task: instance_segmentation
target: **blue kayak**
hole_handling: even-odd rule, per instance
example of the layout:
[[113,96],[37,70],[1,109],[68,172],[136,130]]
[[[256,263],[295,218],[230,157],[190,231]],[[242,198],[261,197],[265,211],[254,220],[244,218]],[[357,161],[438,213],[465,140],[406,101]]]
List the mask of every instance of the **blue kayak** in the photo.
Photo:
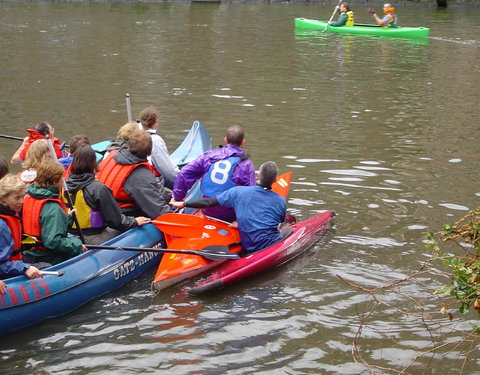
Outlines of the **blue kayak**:
[[[19,276],[4,280],[7,286],[7,293],[0,296],[0,335],[8,333],[37,323],[45,319],[59,316],[71,312],[89,301],[109,292],[114,291],[135,278],[148,269],[158,264],[161,258],[161,253],[114,250],[90,250],[66,261],[43,270],[60,272],[61,276],[53,275],[45,275],[41,278],[29,279],[24,276]],[[162,232],[153,224],[147,224],[128,231],[106,242],[105,245],[120,247],[161,247],[163,236]],[[186,155],[185,160],[198,156],[211,147],[210,137],[204,126],[196,122],[186,137],[187,142],[183,142],[175,152],[178,155]]]

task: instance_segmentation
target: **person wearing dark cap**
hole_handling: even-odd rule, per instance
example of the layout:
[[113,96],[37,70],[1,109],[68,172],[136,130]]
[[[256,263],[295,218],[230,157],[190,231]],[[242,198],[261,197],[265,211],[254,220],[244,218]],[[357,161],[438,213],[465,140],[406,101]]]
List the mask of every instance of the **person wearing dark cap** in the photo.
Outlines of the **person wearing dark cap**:
[[286,208],[286,199],[271,190],[272,186],[276,179],[278,174],[278,168],[274,162],[270,161],[265,163],[260,167],[259,174],[259,180],[257,186],[237,186],[223,192],[215,197],[205,198],[186,202],[173,200],[169,203],[175,207],[181,208],[185,207],[202,208],[218,206],[229,207],[234,209],[236,214],[237,222],[243,248],[245,252],[253,252],[269,246],[282,238],[279,229],[279,225],[285,220]]

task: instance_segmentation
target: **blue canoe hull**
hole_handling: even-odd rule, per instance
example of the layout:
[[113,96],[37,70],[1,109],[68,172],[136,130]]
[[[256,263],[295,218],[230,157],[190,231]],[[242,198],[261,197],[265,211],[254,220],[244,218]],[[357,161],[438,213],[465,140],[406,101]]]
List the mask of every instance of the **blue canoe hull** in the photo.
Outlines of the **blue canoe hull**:
[[[7,293],[0,296],[0,336],[37,323],[49,318],[57,317],[68,313],[92,300],[117,289],[134,279],[150,268],[158,265],[161,258],[161,253],[114,250],[91,250],[78,256],[44,270],[64,272],[63,276],[45,275],[41,278],[33,279],[27,279],[24,275],[4,280],[7,285]],[[105,245],[123,247],[162,247],[163,234],[152,224],[147,224],[128,231],[105,243]],[[184,141],[175,152],[179,166],[194,159],[204,152],[211,148],[211,139],[205,127],[196,120]],[[199,191],[198,185],[196,189],[192,189],[191,194],[198,197]]]
[[[37,279],[28,279],[24,276],[20,276],[6,280],[7,286],[7,293],[0,296],[0,334],[11,332],[39,322],[45,319],[60,316],[76,309],[87,302],[104,294],[117,289],[135,278],[148,269],[158,264],[162,255],[158,253],[136,252],[117,250],[92,250],[47,269],[51,271],[64,271],[64,276],[47,275]],[[105,243],[112,246],[159,247],[164,235],[152,224],[147,224],[133,229]]]

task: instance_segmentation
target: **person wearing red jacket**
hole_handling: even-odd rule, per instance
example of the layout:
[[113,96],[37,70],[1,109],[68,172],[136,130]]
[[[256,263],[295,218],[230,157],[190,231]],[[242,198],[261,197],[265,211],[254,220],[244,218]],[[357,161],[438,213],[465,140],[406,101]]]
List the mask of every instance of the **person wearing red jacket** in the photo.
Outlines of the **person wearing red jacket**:
[[57,158],[61,158],[65,156],[61,148],[61,143],[59,139],[54,136],[54,128],[47,122],[42,122],[35,124],[34,129],[26,129],[30,136],[24,138],[24,140],[22,144],[17,150],[12,157],[11,162],[13,164],[21,164],[25,160],[28,150],[33,142],[38,139],[46,139],[47,134],[49,136],[52,142]]

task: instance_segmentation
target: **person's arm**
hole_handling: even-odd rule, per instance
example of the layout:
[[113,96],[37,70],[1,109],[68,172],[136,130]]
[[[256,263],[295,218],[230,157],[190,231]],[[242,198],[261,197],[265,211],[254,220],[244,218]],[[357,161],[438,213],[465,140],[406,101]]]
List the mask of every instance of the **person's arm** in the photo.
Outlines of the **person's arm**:
[[335,22],[331,22],[330,25],[330,26],[337,27],[344,26],[346,23],[348,19],[348,15],[345,13],[344,13],[340,15],[339,19]]
[[7,260],[10,258],[14,244],[10,229],[4,220],[0,218],[0,276],[5,277],[11,277],[21,275],[25,273],[25,272],[30,266],[22,261],[18,260],[14,261]]
[[11,159],[11,164],[20,164],[24,161],[23,160],[20,156],[21,152],[22,152],[29,137],[25,137],[22,143],[18,149],[16,150]]
[[0,279],[0,294],[5,294],[6,292],[6,284],[2,281]]
[[219,205],[219,203],[216,197],[211,197],[209,198],[203,198],[195,200],[187,201],[188,202],[181,201],[177,201],[173,199],[171,200],[169,204],[177,208],[182,208],[187,207],[203,209],[204,208],[214,207]]
[[138,226],[137,220],[132,216],[123,215],[117,202],[114,198],[110,189],[99,181],[94,181],[84,189],[84,196],[87,204],[94,209],[100,212],[106,224],[111,228],[124,231]]
[[152,136],[153,146],[151,155],[150,155],[152,163],[156,170],[164,177],[166,186],[171,188],[179,171],[178,167],[171,158],[167,148],[166,144],[162,138],[157,135]]
[[76,237],[67,237],[68,219],[60,206],[55,202],[47,202],[42,209],[40,217],[41,230],[42,240],[45,247],[50,250],[64,253],[71,257],[80,254],[82,250],[82,243],[80,239]]
[[179,201],[184,199],[186,195],[190,188],[194,185],[197,180],[201,179],[208,170],[205,165],[205,155],[200,156],[183,167],[177,176],[172,190],[174,199]]
[[392,16],[393,15],[388,14],[384,16],[386,17],[381,18],[375,13],[372,14],[375,19],[376,23],[382,27],[386,26],[387,25],[391,22]]
[[125,182],[123,186],[125,190],[133,199],[135,203],[148,218],[154,219],[163,214],[171,211],[171,210],[167,202],[165,201],[163,192],[159,190],[152,173],[145,166],[139,166],[133,170]]

